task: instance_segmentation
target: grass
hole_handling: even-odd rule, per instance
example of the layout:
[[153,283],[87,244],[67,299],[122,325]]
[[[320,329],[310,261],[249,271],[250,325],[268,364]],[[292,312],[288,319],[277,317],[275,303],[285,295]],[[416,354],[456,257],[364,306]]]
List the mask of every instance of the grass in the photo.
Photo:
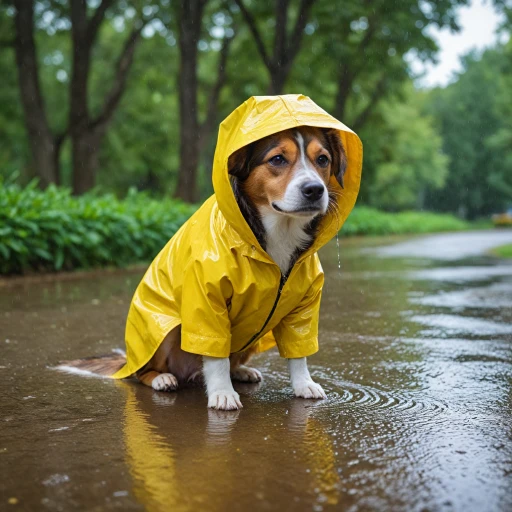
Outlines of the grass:
[[468,229],[474,226],[469,223],[451,215],[428,212],[412,211],[407,211],[396,213],[383,212],[373,208],[363,206],[359,206],[354,209],[342,229],[341,234],[348,236],[359,235],[372,235],[376,236],[398,234],[417,234],[448,231],[456,231]]
[[498,257],[503,258],[512,258],[512,244],[508,244],[500,247],[498,247],[490,251],[491,253],[492,254]]
[[[69,190],[52,186],[42,192],[34,182],[24,189],[14,184],[0,182],[0,274],[23,274],[29,272],[41,272],[109,267],[123,267],[131,264],[151,261],[166,243],[198,207],[172,199],[154,199],[143,193],[131,190],[126,198],[121,200],[110,194],[100,195],[92,193],[79,197],[72,196]],[[369,207],[360,206],[355,208],[342,230],[342,235],[382,235],[437,232],[467,229],[471,225],[450,215],[421,212],[386,213]]]

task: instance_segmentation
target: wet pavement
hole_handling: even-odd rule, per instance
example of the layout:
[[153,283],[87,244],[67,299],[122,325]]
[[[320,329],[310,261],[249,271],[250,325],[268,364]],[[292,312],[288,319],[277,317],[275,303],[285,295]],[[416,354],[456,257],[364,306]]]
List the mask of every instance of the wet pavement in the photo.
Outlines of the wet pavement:
[[[341,240],[341,270],[334,241],[321,254],[326,277],[320,324],[320,353],[309,359],[312,373],[328,393],[327,401],[312,402],[293,398],[286,374],[286,366],[275,351],[258,356],[254,362],[265,374],[262,385],[236,385],[245,406],[240,412],[209,412],[203,391],[194,387],[165,395],[129,381],[77,377],[56,372],[50,368],[60,360],[105,353],[122,345],[125,314],[141,271],[102,274],[54,282],[34,280],[0,286],[0,510],[59,511],[85,510],[212,511],[262,510],[433,511],[512,511],[512,263],[480,254],[490,246],[483,233],[464,233],[464,245],[458,235],[436,235],[434,241],[450,258],[439,258],[416,247],[431,247],[433,238]],[[510,232],[491,232],[494,244],[507,243]]]

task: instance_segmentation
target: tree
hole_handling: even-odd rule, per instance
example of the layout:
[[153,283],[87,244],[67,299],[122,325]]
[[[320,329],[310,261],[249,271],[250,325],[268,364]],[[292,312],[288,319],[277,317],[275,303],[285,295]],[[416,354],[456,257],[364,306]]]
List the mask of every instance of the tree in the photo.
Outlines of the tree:
[[15,32],[14,45],[16,56],[20,93],[23,107],[26,128],[31,150],[33,164],[42,187],[59,182],[59,151],[65,134],[53,134],[50,128],[41,91],[36,45],[34,37],[34,6],[33,2],[21,0],[14,1],[16,11],[15,18]]
[[95,184],[100,146],[108,126],[118,106],[125,89],[135,50],[143,28],[151,18],[140,16],[136,18],[117,59],[113,80],[104,97],[101,108],[94,114],[90,108],[89,85],[92,62],[92,53],[107,12],[114,4],[114,0],[103,0],[91,14],[85,0],[71,0],[68,11],[67,5],[39,4],[38,14],[44,19],[44,12],[51,12],[50,19],[62,22],[59,26],[70,27],[72,43],[72,68],[69,97],[69,120],[66,128],[58,133],[53,133],[48,119],[40,82],[40,71],[34,34],[36,27],[34,16],[36,1],[14,0],[15,44],[21,98],[24,109],[24,117],[31,148],[33,164],[42,186],[60,182],[59,158],[62,144],[67,136],[71,136],[73,168],[73,192],[79,194],[85,192]]
[[482,55],[471,53],[465,57],[463,70],[456,81],[444,89],[434,90],[431,95],[430,108],[438,123],[444,140],[443,147],[451,162],[447,182],[441,191],[431,191],[426,199],[429,207],[443,211],[452,211],[470,219],[501,211],[512,203],[512,160],[510,156],[510,143],[512,139],[512,129],[510,121],[510,92],[512,84],[512,41],[505,45],[499,45],[495,48],[485,51]]
[[[229,49],[235,33],[232,28],[221,22],[217,25],[222,31],[222,45],[219,52],[217,73],[215,82],[211,87],[204,121],[200,123],[198,103],[199,86],[198,77],[198,48],[204,21],[204,10],[208,0],[180,0],[176,5],[175,9],[178,26],[178,38],[180,61],[178,80],[180,123],[180,163],[177,186],[175,195],[186,201],[194,202],[198,200],[198,182],[197,177],[200,155],[213,131],[217,118],[217,111],[220,94],[226,78],[226,68]],[[227,20],[224,14],[223,21]]]
[[442,151],[442,138],[436,132],[433,118],[423,114],[424,94],[416,91],[411,83],[407,83],[401,100],[384,101],[381,106],[382,123],[377,133],[369,134],[368,149],[366,157],[365,170],[373,171],[369,186],[369,200],[372,205],[388,210],[397,210],[417,208],[423,209],[426,189],[437,190],[443,186],[447,176],[449,159]]
[[[364,0],[360,2],[345,2],[335,10],[326,2],[319,2],[313,12],[312,22],[316,27],[314,35],[321,38],[322,44],[318,53],[321,58],[314,61],[315,67],[312,72],[318,75],[317,79],[320,83],[327,72],[331,73],[336,83],[330,106],[334,115],[356,130],[360,130],[376,111],[380,101],[390,96],[396,96],[402,89],[401,85],[409,79],[411,72],[409,68],[409,54],[424,60],[434,60],[438,47],[426,29],[430,26],[447,27],[454,31],[458,30],[456,15],[458,6],[467,4],[467,0],[398,0],[391,2],[384,0]],[[330,37],[321,37],[326,33]]]
[[301,0],[293,27],[290,34],[288,29],[289,19],[293,13],[290,7],[290,0],[274,0],[274,22],[273,49],[271,54],[267,49],[264,39],[255,18],[244,2],[244,0],[234,0],[239,8],[245,21],[249,28],[263,63],[268,71],[270,79],[268,93],[272,95],[281,94],[290,73],[293,64],[300,50],[305,28],[313,5],[316,0]]
[[126,40],[117,61],[113,81],[104,98],[103,105],[97,114],[93,115],[90,110],[88,85],[92,60],[92,51],[107,10],[113,5],[113,0],[103,0],[89,18],[85,0],[70,0],[71,5],[70,14],[72,42],[72,76],[70,84],[70,105],[69,128],[72,144],[73,180],[73,193],[82,194],[94,186],[99,163],[99,150],[107,127],[123,95],[136,46],[140,38],[141,32],[148,20],[137,19]]
[[267,91],[270,95],[284,92],[312,91],[324,107],[356,130],[361,129],[371,116],[381,100],[395,93],[410,76],[408,61],[405,57],[411,52],[423,60],[434,59],[438,47],[425,29],[431,25],[457,30],[456,7],[467,4],[468,0],[395,0],[366,0],[334,3],[326,0],[279,0],[256,2],[248,0],[234,0],[248,29],[259,57],[270,76]]

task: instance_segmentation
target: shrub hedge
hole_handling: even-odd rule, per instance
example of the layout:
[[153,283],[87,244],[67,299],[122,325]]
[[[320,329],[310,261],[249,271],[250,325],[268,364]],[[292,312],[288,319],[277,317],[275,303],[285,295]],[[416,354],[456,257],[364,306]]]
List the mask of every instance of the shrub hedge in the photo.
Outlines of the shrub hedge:
[[0,184],[0,274],[22,273],[28,270],[38,271],[65,270],[103,266],[124,266],[132,263],[151,260],[197,208],[172,199],[155,200],[142,193],[131,191],[123,201],[112,195],[101,195],[89,194],[79,197],[73,197],[68,189],[51,186],[44,191],[39,190],[34,182],[24,189],[16,184]]
[[346,236],[363,235],[376,235],[409,234],[415,233],[419,234],[426,233],[446,231],[457,231],[471,228],[471,224],[456,217],[451,215],[417,211],[407,211],[396,213],[390,213],[381,211],[373,208],[362,206],[358,206],[352,212],[341,230],[341,234]]
[[[0,274],[17,274],[29,271],[53,271],[108,266],[123,266],[134,263],[151,261],[165,244],[198,207],[170,199],[153,199],[144,193],[131,190],[125,199],[119,200],[113,195],[99,195],[92,193],[79,197],[73,197],[68,189],[51,186],[44,191],[39,190],[35,182],[24,188],[14,184],[0,184]],[[468,224],[452,216],[418,212],[386,213],[369,207],[357,207],[352,213],[342,230],[342,235],[378,235],[416,233],[466,229]]]
[[508,244],[491,250],[490,253],[500,258],[511,258],[512,260],[512,244]]

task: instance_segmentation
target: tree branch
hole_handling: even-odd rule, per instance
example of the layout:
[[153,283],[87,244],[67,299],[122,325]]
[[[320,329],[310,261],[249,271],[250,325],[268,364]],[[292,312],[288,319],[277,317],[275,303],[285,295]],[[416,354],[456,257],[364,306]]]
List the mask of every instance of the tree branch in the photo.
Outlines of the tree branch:
[[[345,112],[345,108],[353,83],[356,78],[364,68],[367,60],[363,58],[361,66],[352,69],[348,63],[344,63],[340,70],[338,81],[338,89],[335,102],[334,115],[339,119],[343,119]],[[358,54],[363,54],[371,42],[377,28],[375,24],[374,18],[370,18],[368,27],[355,52]]]
[[103,128],[111,119],[117,107],[125,89],[129,72],[132,64],[136,46],[146,22],[139,27],[132,30],[124,45],[116,65],[116,71],[113,83],[106,97],[101,110],[97,117],[89,124],[92,129]]
[[385,94],[387,89],[387,73],[384,73],[378,81],[372,93],[369,101],[366,106],[359,114],[352,125],[352,128],[357,132],[366,122],[368,118],[371,114],[380,100]]
[[296,21],[295,26],[287,46],[288,52],[288,61],[292,62],[295,58],[300,48],[306,25],[308,21],[310,12],[313,5],[316,0],[301,0],[298,17]]
[[266,67],[270,70],[273,68],[273,63],[268,54],[259,31],[255,20],[251,13],[247,10],[242,0],[234,0],[240,9],[245,20],[248,25],[251,32],[253,36],[258,50]]
[[108,8],[112,5],[114,0],[102,0],[100,5],[96,9],[93,15],[90,19],[87,24],[87,39],[90,45],[92,45],[97,35],[99,29],[103,21],[106,12]]
[[275,7],[275,22],[274,42],[273,61],[276,66],[282,66],[285,64],[287,52],[287,26],[288,16],[289,0],[276,0]]

